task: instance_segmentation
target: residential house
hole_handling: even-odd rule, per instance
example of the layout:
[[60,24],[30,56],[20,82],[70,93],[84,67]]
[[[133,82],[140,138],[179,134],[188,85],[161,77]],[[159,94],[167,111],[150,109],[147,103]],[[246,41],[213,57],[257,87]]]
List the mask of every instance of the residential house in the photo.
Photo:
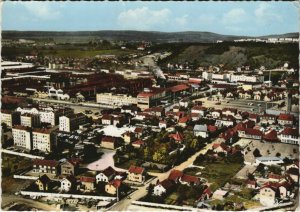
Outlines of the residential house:
[[126,132],[122,135],[125,143],[129,144],[130,143],[134,141],[135,140],[135,136],[133,132],[128,131]]
[[224,200],[224,198],[228,196],[229,192],[221,189],[218,189],[213,193],[212,198],[215,199],[220,200]]
[[278,124],[284,126],[289,125],[287,126],[292,126],[294,121],[294,116],[290,114],[280,114],[278,118]]
[[108,167],[96,175],[96,181],[97,183],[102,182],[108,182],[112,180],[113,180],[116,175],[116,171],[110,166]]
[[101,141],[101,147],[109,149],[115,149],[117,146],[117,138],[108,136],[104,136]]
[[258,123],[260,120],[260,116],[258,114],[254,114],[250,113],[248,119],[255,122],[256,123]]
[[200,114],[201,117],[204,117],[206,113],[207,109],[206,107],[200,106],[195,106],[191,108],[191,113],[196,113]]
[[286,127],[288,128],[285,128],[279,135],[279,140],[280,138],[281,142],[291,144],[295,144],[299,145],[300,141],[299,133],[298,129],[292,128]]
[[192,121],[198,121],[200,118],[201,117],[199,113],[191,113],[191,117]]
[[223,112],[221,116],[221,117],[217,119],[215,125],[218,127],[227,126],[225,127],[234,126],[235,124],[235,120],[233,116],[231,115],[223,115]]
[[256,189],[258,185],[256,181],[257,180],[247,180],[246,185],[247,188]]
[[204,201],[209,199],[212,195],[213,194],[209,187],[207,187],[203,192],[199,198],[198,197],[198,201]]
[[127,179],[130,181],[142,183],[145,181],[146,176],[146,172],[144,168],[135,166],[131,165],[128,171]]
[[121,187],[122,183],[122,181],[117,179],[115,179],[109,182],[105,185],[105,190],[108,194],[115,195],[116,195],[116,192],[117,194],[119,188]]
[[279,187],[280,184],[276,183],[277,184],[270,183],[266,183],[265,185],[260,188],[259,199],[260,199],[260,203],[265,206],[271,206],[276,205],[274,204],[278,202],[279,195],[280,196],[278,187]]
[[77,181],[75,177],[72,175],[70,175],[65,177],[60,181],[61,185],[61,191],[70,192],[68,191],[74,190],[76,189],[76,185]]
[[38,190],[41,191],[48,191],[50,186],[49,186],[51,182],[50,178],[45,174],[41,176],[36,180],[35,184],[38,186]]
[[185,116],[181,118],[180,118],[178,122],[178,125],[184,128],[187,126],[187,122],[190,121],[190,116]]
[[224,143],[216,143],[214,144],[213,144],[212,148],[214,152],[219,153],[224,153],[226,154],[230,151],[230,147],[228,146]]
[[174,169],[174,170],[171,171],[168,177],[168,179],[172,181],[177,184],[178,183],[180,178],[183,176],[183,172]]
[[167,122],[164,120],[160,120],[159,123],[159,127],[160,129],[165,128],[166,130],[167,126]]
[[203,124],[205,125],[195,125],[193,131],[194,131],[194,135],[198,137],[199,136],[204,137],[202,138],[206,138],[209,137],[207,125]]
[[263,124],[268,124],[272,125],[270,124],[275,124],[277,120],[277,116],[275,115],[269,114],[265,114],[261,116],[260,117],[260,122]]
[[284,177],[281,175],[275,174],[271,172],[271,174],[270,172],[267,176],[268,181],[271,182],[280,182]]
[[62,161],[61,165],[60,163],[61,175],[76,175],[78,171],[79,167],[79,162],[76,160],[69,159],[71,160],[66,160]]
[[235,116],[237,112],[237,109],[233,108],[223,108],[222,110],[222,114],[227,116],[231,115],[229,116]]
[[80,179],[81,184],[83,189],[87,191],[91,191],[95,190],[95,181],[96,181],[95,177],[91,177],[81,176]]
[[144,129],[140,127],[136,127],[134,131],[135,134],[137,138],[141,138],[143,134],[144,130]]
[[214,112],[213,110],[211,114],[214,119],[215,119],[219,118],[222,114],[222,111],[220,110],[214,110]]
[[104,114],[101,119],[102,124],[105,125],[111,125],[112,123],[113,116],[112,118],[112,116],[108,114]]
[[162,196],[164,194],[169,193],[172,188],[173,186],[174,188],[174,185],[172,181],[168,179],[166,179],[162,181],[157,183],[154,187],[153,191],[153,195],[158,196]]
[[45,173],[57,175],[58,173],[59,162],[54,160],[46,160],[40,159],[36,159],[34,160],[33,161],[33,172],[38,173]]
[[199,185],[201,183],[199,178],[194,176],[184,174],[179,178],[179,182],[182,184],[186,184],[190,186]]
[[174,140],[175,140],[175,142],[179,143],[183,141],[184,139],[183,135],[177,131],[176,134],[170,134],[169,137]]
[[269,142],[274,142],[272,143],[276,142],[280,142],[279,137],[278,139],[277,133],[276,131],[272,129],[273,130],[270,130],[263,135],[263,137],[264,141]]
[[132,142],[132,146],[135,148],[141,148],[141,147],[146,145],[144,141],[140,140],[135,140],[137,141]]

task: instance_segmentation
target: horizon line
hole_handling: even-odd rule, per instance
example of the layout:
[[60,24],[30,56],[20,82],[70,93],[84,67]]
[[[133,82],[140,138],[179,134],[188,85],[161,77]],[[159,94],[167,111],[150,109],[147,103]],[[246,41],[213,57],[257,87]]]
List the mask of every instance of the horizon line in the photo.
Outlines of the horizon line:
[[127,29],[129,30],[123,29],[112,29],[94,30],[69,30],[65,31],[57,30],[23,30],[7,29],[3,29],[1,30],[2,32],[6,31],[25,32],[67,32],[65,33],[72,32],[92,32],[111,31],[123,31],[142,32],[147,32],[166,33],[176,33],[195,32],[209,33],[216,34],[226,36],[248,37],[262,37],[267,36],[282,35],[287,34],[298,33],[298,34],[300,33],[296,31],[292,32],[279,33],[275,33],[260,35],[244,35],[226,34],[222,34],[214,32],[206,31],[192,31],[194,30],[188,31],[190,30],[182,31],[173,31],[169,32],[165,31],[149,30],[135,30]]

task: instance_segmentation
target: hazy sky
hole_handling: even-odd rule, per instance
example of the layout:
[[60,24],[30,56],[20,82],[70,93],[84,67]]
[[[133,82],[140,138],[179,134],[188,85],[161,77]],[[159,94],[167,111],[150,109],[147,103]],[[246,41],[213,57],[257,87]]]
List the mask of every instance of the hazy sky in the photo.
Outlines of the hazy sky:
[[100,30],[142,30],[174,32],[177,31],[208,31],[223,34],[246,35],[258,35],[277,34],[299,31],[299,15],[298,17],[299,6],[299,2],[11,2],[7,1],[3,3],[2,14],[2,30],[32,30],[65,31]]

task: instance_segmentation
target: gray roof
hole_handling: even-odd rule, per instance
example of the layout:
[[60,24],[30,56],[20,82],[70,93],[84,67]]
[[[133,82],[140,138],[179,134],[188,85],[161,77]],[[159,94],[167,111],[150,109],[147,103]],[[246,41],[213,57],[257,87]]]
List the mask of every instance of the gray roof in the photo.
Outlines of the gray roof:
[[194,131],[196,131],[207,132],[208,130],[207,129],[207,125],[195,125],[194,127]]

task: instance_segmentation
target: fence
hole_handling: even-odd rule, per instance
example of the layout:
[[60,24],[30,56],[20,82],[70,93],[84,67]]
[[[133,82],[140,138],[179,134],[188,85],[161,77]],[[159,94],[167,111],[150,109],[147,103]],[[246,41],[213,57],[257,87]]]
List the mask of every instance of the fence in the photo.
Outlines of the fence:
[[164,209],[183,211],[202,211],[201,209],[193,208],[192,207],[180,206],[164,204],[153,203],[147,202],[137,201],[133,201],[132,204],[135,205],[142,206],[146,206],[154,208],[159,208]]
[[24,153],[21,153],[5,149],[1,149],[0,151],[4,153],[15,155],[21,156],[34,159],[44,159],[44,157],[40,156],[33,155]]
[[87,195],[73,194],[69,194],[51,193],[40,192],[24,191],[20,191],[21,196],[22,195],[25,195],[41,197],[51,197],[66,198],[70,198],[87,199],[94,199],[108,201],[115,201],[116,199],[116,197],[100,196]]
[[33,180],[37,180],[38,178],[39,177],[32,176],[18,175],[13,175],[13,178],[18,179],[22,179]]

